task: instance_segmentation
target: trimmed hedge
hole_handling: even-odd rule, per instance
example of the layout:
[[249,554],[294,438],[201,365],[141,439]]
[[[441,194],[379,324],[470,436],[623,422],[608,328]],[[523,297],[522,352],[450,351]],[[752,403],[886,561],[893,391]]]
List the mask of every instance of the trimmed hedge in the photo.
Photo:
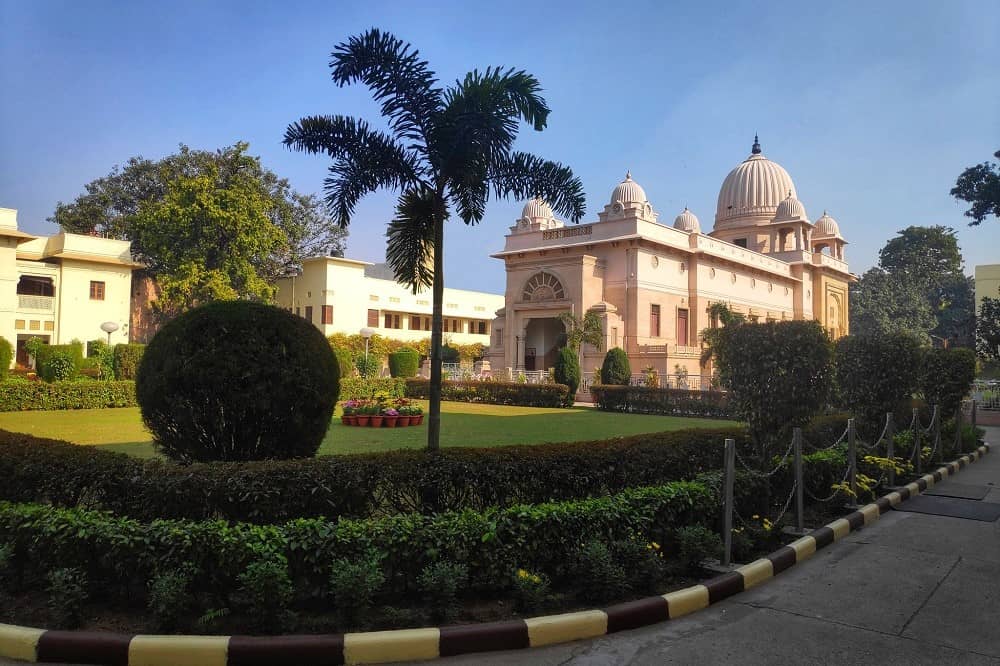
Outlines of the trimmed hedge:
[[113,357],[113,366],[115,378],[119,380],[134,380],[145,351],[146,345],[133,343],[127,344],[118,343],[114,346]]
[[591,386],[591,392],[596,406],[603,411],[608,411],[662,415],[735,418],[729,406],[728,394],[724,392],[625,386],[602,384]]
[[626,352],[618,346],[608,350],[604,359],[601,370],[601,383],[615,385],[629,385],[631,378],[631,370],[628,358]]
[[12,345],[6,338],[0,337],[0,382],[6,379],[9,372],[14,353]]
[[82,342],[72,342],[64,345],[41,345],[36,354],[36,365],[39,376],[47,382],[70,380],[77,377],[82,366],[84,357]]
[[388,354],[388,366],[392,377],[410,378],[416,376],[420,365],[420,353],[409,347],[405,347],[395,352]]
[[[565,407],[570,388],[563,384],[526,384],[491,381],[446,381],[442,382],[442,400],[451,401],[534,407]],[[406,397],[428,400],[430,392],[430,383],[428,379],[421,378],[406,380]]]
[[398,398],[406,396],[406,382],[401,378],[375,378],[352,377],[340,380],[340,400],[365,399],[372,398],[375,393],[382,392],[388,393],[391,397]]
[[0,412],[39,410],[91,409],[100,408],[133,407],[137,406],[134,381],[106,381],[82,380],[78,381],[63,381],[52,383],[29,381],[6,382],[0,383]]
[[505,591],[510,585],[512,571],[519,567],[544,573],[559,582],[571,580],[570,567],[582,543],[595,539],[607,542],[637,537],[667,543],[676,527],[705,523],[716,515],[717,495],[703,483],[682,481],[654,487],[630,489],[609,497],[424,516],[415,514],[360,521],[344,520],[334,524],[321,519],[296,519],[283,524],[255,525],[217,520],[143,522],[90,510],[0,502],[0,542],[13,544],[15,577],[22,581],[37,580],[54,568],[75,567],[85,572],[90,583],[108,599],[125,602],[142,597],[145,585],[156,573],[186,564],[195,568],[194,588],[227,601],[236,589],[238,576],[264,553],[280,553],[288,559],[290,578],[296,582],[298,598],[319,598],[326,589],[331,563],[337,558],[358,559],[372,546],[385,555],[382,565],[390,594],[414,593],[420,572],[430,563],[445,560],[467,564],[469,572],[468,588],[479,594]]

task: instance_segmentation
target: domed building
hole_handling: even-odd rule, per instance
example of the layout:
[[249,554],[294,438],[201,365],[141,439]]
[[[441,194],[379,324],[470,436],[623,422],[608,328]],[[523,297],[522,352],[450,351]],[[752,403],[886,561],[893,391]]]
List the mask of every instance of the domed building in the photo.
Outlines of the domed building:
[[605,349],[618,346],[626,350],[634,373],[652,365],[667,384],[706,389],[712,369],[701,365],[700,331],[715,325],[708,313],[712,304],[722,302],[752,322],[816,318],[834,338],[848,334],[848,286],[857,278],[850,273],[843,253],[846,242],[836,221],[825,212],[813,224],[789,174],[781,165],[765,157],[756,136],[749,156],[729,172],[720,187],[712,231],[703,233],[697,214],[685,207],[669,225],[661,223],[642,186],[627,172],[594,223],[567,226],[553,215],[549,205],[537,198],[527,203],[501,251],[491,256],[505,261],[507,280],[504,308],[497,310],[487,357],[495,374],[544,372],[551,367],[567,333],[561,317],[566,312],[579,319],[590,310],[599,316],[605,340],[601,349],[583,347],[584,375],[601,363]]

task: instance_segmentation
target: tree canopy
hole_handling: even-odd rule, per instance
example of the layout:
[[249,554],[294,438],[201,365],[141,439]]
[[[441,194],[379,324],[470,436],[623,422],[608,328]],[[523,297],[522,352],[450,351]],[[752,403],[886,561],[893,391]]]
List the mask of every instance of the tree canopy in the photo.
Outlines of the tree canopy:
[[428,419],[428,450],[438,449],[440,426],[441,358],[443,286],[443,224],[455,212],[466,225],[481,222],[490,197],[544,198],[554,210],[578,222],[584,211],[583,186],[568,167],[513,149],[522,121],[538,132],[546,127],[550,113],[537,79],[525,71],[495,67],[472,71],[445,88],[416,49],[393,35],[374,28],[335,46],[330,63],[333,82],[341,87],[357,83],[365,85],[379,104],[386,131],[376,129],[363,120],[341,115],[307,116],[288,126],[283,142],[291,149],[328,156],[332,160],[325,186],[327,208],[341,228],[348,225],[361,198],[382,188],[400,192],[394,217],[387,226],[387,259],[398,281],[417,291],[422,286],[433,287],[430,399]]
[[977,319],[977,330],[976,349],[979,356],[988,359],[1000,359],[1000,298],[984,297],[981,302]]
[[[955,187],[951,189],[950,194],[957,199],[971,204],[970,208],[963,213],[971,219],[970,226],[978,225],[985,221],[987,217],[991,215],[995,218],[1000,218],[1000,165],[988,161],[965,169],[957,179]],[[1000,160],[1000,151],[996,151],[993,156]]]
[[[162,223],[185,237],[202,236],[202,262],[211,267],[211,237],[216,234],[221,244],[232,228],[181,229],[182,221],[205,223],[219,218],[206,215],[206,209],[181,212],[187,206],[205,206],[209,188],[229,193],[217,198],[216,205],[224,200],[253,198],[261,237],[258,244],[267,248],[267,252],[254,252],[250,264],[258,279],[270,282],[285,274],[305,257],[343,251],[346,232],[330,223],[319,198],[294,191],[288,182],[262,166],[259,159],[246,154],[249,145],[241,142],[215,151],[195,150],[181,144],[178,152],[154,161],[138,156],[85,185],[85,192],[69,203],[59,202],[50,220],[72,233],[94,233],[131,241],[133,253],[158,279],[177,266],[176,257],[163,255],[165,249],[173,253],[150,223],[151,211],[180,216]],[[191,267],[190,262],[180,262],[185,266],[178,279],[185,282],[201,271]],[[245,276],[233,275],[235,283],[248,281]],[[195,281],[206,282],[202,277],[194,277]],[[189,256],[194,248],[185,249]]]

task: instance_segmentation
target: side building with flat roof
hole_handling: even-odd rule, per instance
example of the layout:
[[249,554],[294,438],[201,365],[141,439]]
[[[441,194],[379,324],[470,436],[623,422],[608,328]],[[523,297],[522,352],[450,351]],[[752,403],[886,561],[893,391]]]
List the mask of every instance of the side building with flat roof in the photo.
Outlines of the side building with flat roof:
[[[358,334],[365,327],[374,328],[380,336],[414,342],[431,336],[432,296],[430,290],[416,293],[393,280],[381,265],[339,257],[315,257],[303,261],[301,274],[279,280],[276,304],[310,321],[327,336],[335,333]],[[496,310],[504,305],[504,295],[445,287],[443,313],[445,340],[458,344],[489,343],[492,323]]]
[[977,315],[982,304],[983,297],[987,297],[996,299],[1000,298],[1000,264],[976,265],[974,271],[975,306]]
[[64,344],[74,340],[108,339],[108,334],[100,328],[104,322],[114,322],[119,328],[109,336],[112,344],[129,342],[130,304],[132,271],[139,265],[132,260],[130,242],[63,232],[54,235],[37,237],[18,230],[16,209],[0,208],[0,335],[8,340],[16,349],[14,362],[27,366],[28,360],[24,345],[31,338],[38,337],[48,344]]

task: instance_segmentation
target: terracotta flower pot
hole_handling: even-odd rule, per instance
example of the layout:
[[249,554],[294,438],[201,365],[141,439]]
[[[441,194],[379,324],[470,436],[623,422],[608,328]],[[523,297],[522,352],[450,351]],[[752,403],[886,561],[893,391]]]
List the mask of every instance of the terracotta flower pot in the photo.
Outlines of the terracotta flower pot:
[[370,421],[370,415],[359,415],[355,417],[355,425],[360,426],[368,426]]
[[370,417],[370,426],[374,428],[382,427],[383,423],[384,417],[380,415],[374,415]]
[[408,415],[400,415],[398,418],[397,427],[402,427],[411,425],[413,418]]
[[400,416],[384,416],[383,421],[384,427],[391,428],[397,427]]
[[412,425],[421,425],[423,421],[424,416],[425,415],[421,414],[413,417],[410,417],[416,419],[415,422],[411,422]]
[[353,425],[353,421],[355,417],[352,415],[342,415],[341,419],[342,425]]

